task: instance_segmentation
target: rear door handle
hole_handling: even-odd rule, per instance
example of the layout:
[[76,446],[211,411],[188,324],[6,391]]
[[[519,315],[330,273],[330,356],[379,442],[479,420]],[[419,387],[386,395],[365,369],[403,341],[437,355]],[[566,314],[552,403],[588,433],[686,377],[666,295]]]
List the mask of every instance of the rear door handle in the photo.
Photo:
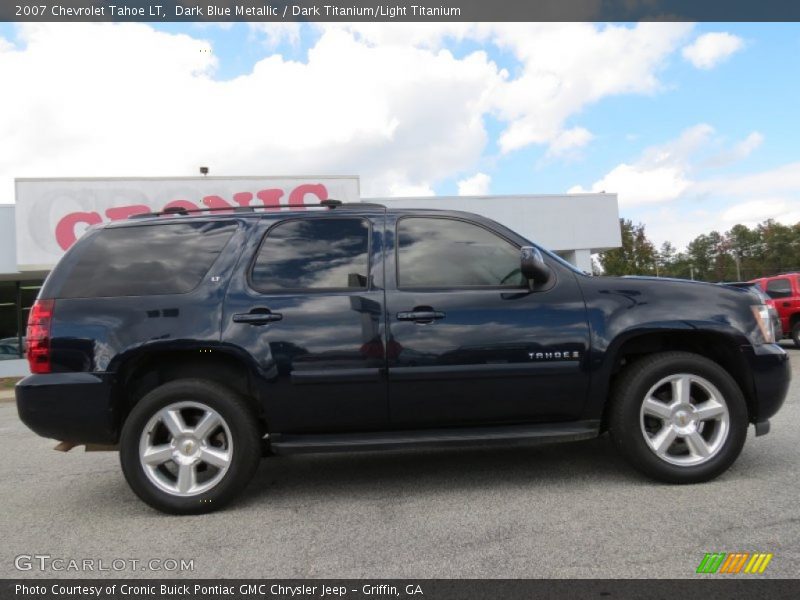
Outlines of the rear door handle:
[[261,325],[282,320],[283,315],[279,313],[273,313],[266,309],[255,309],[248,313],[242,313],[234,314],[232,318],[235,323],[242,323],[254,325]]
[[791,306],[791,302],[787,301],[784,301],[783,304],[784,307],[789,307]]
[[413,311],[401,312],[397,313],[397,319],[401,321],[413,321],[419,323],[429,323],[439,319],[445,318],[445,313],[443,312],[431,310],[415,310]]

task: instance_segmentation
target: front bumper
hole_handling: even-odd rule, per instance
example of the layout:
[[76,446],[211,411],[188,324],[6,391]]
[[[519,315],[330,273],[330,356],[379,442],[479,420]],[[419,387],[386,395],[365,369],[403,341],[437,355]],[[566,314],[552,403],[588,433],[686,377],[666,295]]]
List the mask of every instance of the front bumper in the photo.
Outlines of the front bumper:
[[753,380],[754,403],[751,407],[750,420],[756,423],[764,422],[776,414],[783,404],[791,379],[791,369],[788,354],[777,344],[763,344],[765,345],[747,346],[742,348],[745,357],[749,365]]
[[34,432],[44,437],[81,444],[87,443],[111,444],[116,442],[116,422],[112,400],[112,374],[80,373],[31,374],[19,382],[15,388],[18,412],[21,420]]

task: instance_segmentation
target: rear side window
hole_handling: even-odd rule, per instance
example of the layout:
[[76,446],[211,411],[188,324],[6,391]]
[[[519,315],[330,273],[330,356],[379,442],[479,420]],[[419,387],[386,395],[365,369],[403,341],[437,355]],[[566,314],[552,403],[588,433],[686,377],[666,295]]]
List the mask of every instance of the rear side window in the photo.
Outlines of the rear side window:
[[366,289],[368,282],[369,256],[369,222],[360,218],[319,218],[283,221],[269,230],[259,250],[251,275],[252,287],[263,292],[276,292],[294,290]]
[[401,219],[397,225],[398,284],[402,287],[412,288],[522,287],[525,283],[520,267],[520,251],[518,247],[490,231],[474,224],[453,219],[412,217]]
[[237,228],[235,223],[200,222],[196,223],[174,223],[102,229],[87,240],[72,270],[58,295],[67,298],[177,294],[191,291],[199,284]]
[[784,278],[779,279],[775,279],[767,281],[766,292],[772,299],[791,297],[792,293],[791,285],[789,280]]

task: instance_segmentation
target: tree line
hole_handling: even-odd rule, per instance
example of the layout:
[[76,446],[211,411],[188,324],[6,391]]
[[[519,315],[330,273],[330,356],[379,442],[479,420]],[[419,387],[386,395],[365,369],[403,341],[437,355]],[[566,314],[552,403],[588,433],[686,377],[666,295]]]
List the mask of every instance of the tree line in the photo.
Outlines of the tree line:
[[784,272],[800,270],[800,224],[785,225],[772,220],[765,221],[752,228],[738,224],[725,233],[715,231],[697,236],[689,243],[684,251],[679,251],[668,241],[664,242],[659,249],[647,238],[644,223],[635,224],[629,219],[620,219],[622,238],[622,247],[599,253],[593,267],[596,274],[615,275],[650,275],[691,279],[714,282],[725,281],[743,281]]

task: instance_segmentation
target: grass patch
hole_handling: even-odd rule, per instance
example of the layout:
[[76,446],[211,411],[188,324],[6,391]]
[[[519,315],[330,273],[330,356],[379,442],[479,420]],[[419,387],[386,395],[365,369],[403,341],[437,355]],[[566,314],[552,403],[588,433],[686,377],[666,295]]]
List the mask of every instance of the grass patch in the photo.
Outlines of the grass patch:
[[21,377],[8,377],[6,378],[0,378],[0,390],[12,390],[17,382],[21,380]]

